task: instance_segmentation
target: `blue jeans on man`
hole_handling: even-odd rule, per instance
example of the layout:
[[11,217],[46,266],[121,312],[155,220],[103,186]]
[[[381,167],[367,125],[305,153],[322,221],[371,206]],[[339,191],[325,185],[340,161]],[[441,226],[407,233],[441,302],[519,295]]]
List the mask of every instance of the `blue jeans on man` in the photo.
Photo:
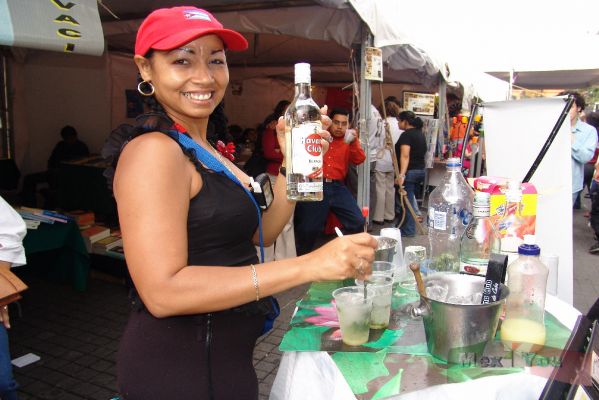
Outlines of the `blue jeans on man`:
[[11,361],[9,349],[8,337],[6,329],[2,323],[0,323],[0,399],[5,400],[17,400],[17,385],[13,377]]
[[594,179],[591,185],[591,200],[590,221],[590,225],[594,233],[595,239],[599,243],[599,185]]
[[[407,195],[407,201],[410,201],[410,204],[417,204],[415,194],[418,187],[424,183],[425,175],[425,169],[414,169],[406,171],[406,176],[404,180],[404,185]],[[408,237],[415,236],[416,232],[416,224],[406,205],[406,213],[404,222],[400,228],[402,237]]]
[[323,181],[323,200],[319,202],[298,202],[295,209],[294,222],[296,248],[298,256],[308,253],[312,250],[319,235],[322,231],[326,221],[329,211],[334,212],[347,233],[356,233],[362,231],[364,226],[364,219],[358,206],[356,200],[351,194],[348,188],[340,181],[335,181],[329,182]]

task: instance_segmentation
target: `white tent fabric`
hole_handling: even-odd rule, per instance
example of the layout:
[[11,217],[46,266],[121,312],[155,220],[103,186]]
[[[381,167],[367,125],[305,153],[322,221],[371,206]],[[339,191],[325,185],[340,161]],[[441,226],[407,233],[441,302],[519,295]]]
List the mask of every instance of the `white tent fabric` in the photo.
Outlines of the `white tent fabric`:
[[[277,1],[263,0],[260,8],[247,9],[256,1],[230,0],[202,0],[202,7],[215,7],[214,14],[227,26],[242,32],[251,44],[247,51],[238,53],[230,52],[227,56],[233,82],[260,79],[264,82],[279,82],[273,95],[281,96],[286,89],[284,82],[292,82],[293,64],[299,61],[311,62],[313,82],[319,86],[345,86],[355,79],[349,66],[354,47],[361,39],[361,19],[375,32],[375,45],[383,47],[385,59],[384,82],[394,87],[392,94],[401,96],[402,90],[436,92],[442,66],[413,43],[413,38],[398,29],[400,12],[393,0],[363,0]],[[30,88],[11,92],[24,94],[13,105],[13,114],[26,116],[30,110],[52,110],[56,107],[47,94],[61,93],[61,107],[55,111],[36,113],[36,118],[19,118],[19,124],[15,123],[16,142],[23,144],[17,147],[16,159],[24,174],[42,169],[62,126],[72,124],[78,128],[81,137],[97,152],[104,137],[121,121],[125,112],[124,89],[135,89],[135,69],[130,61],[137,28],[143,17],[156,8],[184,4],[184,1],[156,0],[149,2],[134,0],[125,2],[103,0],[122,19],[116,21],[100,7],[107,50],[102,59],[90,60],[85,56],[54,54],[30,51],[13,63],[13,69],[20,69],[23,73],[13,75],[12,88]],[[234,106],[228,110],[241,116],[258,114],[235,105],[241,97],[229,100]],[[245,84],[246,93],[258,83]],[[275,103],[273,98],[265,110],[266,114]]]

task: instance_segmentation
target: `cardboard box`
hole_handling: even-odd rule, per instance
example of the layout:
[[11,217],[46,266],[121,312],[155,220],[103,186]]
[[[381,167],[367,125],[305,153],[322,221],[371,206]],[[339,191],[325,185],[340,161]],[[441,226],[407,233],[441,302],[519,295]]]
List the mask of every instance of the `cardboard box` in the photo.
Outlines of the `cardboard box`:
[[[498,177],[482,176],[474,179],[473,185],[476,190],[490,193],[490,216],[492,221],[497,228],[499,220],[503,218],[507,211],[508,215],[513,214],[516,210],[506,210],[506,198],[505,191],[507,187],[508,178]],[[535,235],[537,204],[537,192],[535,186],[530,183],[522,183],[521,214],[524,224],[516,230],[519,238],[523,239],[526,234]]]

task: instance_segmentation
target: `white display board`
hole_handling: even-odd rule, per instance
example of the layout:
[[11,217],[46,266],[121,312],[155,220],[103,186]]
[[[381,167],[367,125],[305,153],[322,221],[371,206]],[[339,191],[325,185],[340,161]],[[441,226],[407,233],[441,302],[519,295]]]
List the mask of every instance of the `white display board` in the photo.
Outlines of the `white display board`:
[[[561,97],[483,103],[483,108],[485,135],[487,175],[523,180],[551,132],[565,105],[565,100]],[[530,181],[536,187],[538,194],[536,226],[536,238],[542,252],[549,252],[559,255],[558,283],[558,297],[569,304],[573,303],[572,195],[570,122],[567,116],[553,143]]]

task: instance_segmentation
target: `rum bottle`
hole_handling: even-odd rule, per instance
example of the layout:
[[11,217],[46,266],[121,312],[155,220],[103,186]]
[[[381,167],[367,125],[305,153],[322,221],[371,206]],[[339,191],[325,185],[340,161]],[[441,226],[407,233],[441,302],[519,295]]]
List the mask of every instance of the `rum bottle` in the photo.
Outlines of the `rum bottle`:
[[285,157],[287,176],[287,198],[296,201],[321,201],[323,197],[323,160],[321,138],[318,132],[322,129],[320,109],[311,96],[311,84],[310,65],[306,63],[297,63],[295,67],[295,97],[285,113],[286,152]]

